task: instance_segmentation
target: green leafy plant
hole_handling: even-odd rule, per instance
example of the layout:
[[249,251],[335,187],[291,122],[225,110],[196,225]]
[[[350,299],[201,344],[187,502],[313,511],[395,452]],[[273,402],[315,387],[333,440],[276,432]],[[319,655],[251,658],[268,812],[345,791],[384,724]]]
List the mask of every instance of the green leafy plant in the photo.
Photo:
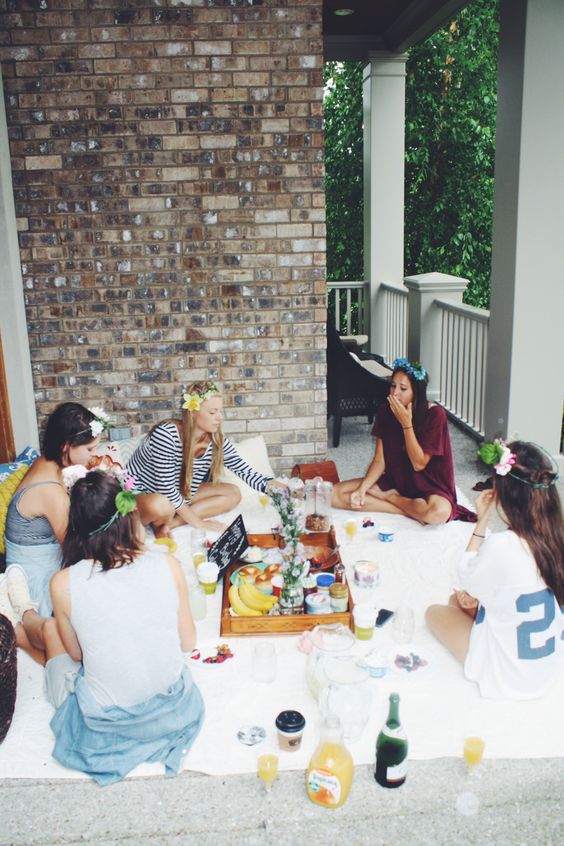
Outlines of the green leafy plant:
[[450,24],[410,51],[407,68],[406,111],[406,175],[405,262],[407,274],[438,271],[468,278],[471,282],[465,296],[466,303],[488,308],[490,286],[494,172],[497,63],[499,13],[497,0],[476,0],[458,14]]
[[[405,270],[407,274],[439,271],[468,278],[470,282],[464,301],[483,308],[489,305],[493,203],[499,0],[475,0],[425,42],[411,49],[407,65],[406,111]],[[327,280],[350,281],[363,279],[363,210],[362,63],[327,63],[325,67],[325,138],[327,225]]]

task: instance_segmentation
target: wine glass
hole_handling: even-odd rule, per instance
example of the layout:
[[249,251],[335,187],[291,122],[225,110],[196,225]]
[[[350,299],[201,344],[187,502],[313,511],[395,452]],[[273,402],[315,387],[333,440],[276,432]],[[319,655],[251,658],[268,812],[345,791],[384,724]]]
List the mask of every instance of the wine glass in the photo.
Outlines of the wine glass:
[[358,521],[353,518],[348,518],[344,523],[345,532],[350,543],[352,544],[357,534],[358,530]]
[[258,497],[259,504],[261,505],[263,512],[266,511],[266,508],[270,501],[270,497],[265,493],[260,493]]
[[278,756],[273,749],[265,749],[257,756],[257,774],[264,786],[264,791],[268,799],[272,789],[272,785],[278,774],[279,761]]
[[205,530],[193,528],[191,538],[191,544],[193,564],[194,568],[196,569],[207,560],[207,538]]
[[397,644],[408,644],[412,642],[414,636],[415,626],[415,620],[413,608],[402,604],[396,610],[391,625],[392,636]]
[[475,767],[477,767],[481,762],[483,757],[485,746],[485,742],[482,738],[475,736],[469,736],[464,739],[463,748],[463,754],[470,773],[473,773]]
[[259,642],[254,647],[252,657],[252,676],[255,681],[266,683],[270,683],[274,681],[276,677],[277,668],[276,651],[273,644],[266,642]]
[[467,785],[457,797],[456,802],[456,807],[458,812],[465,816],[470,816],[478,813],[480,806],[480,802],[479,798],[471,788],[472,782],[476,777],[476,769],[482,761],[485,747],[485,741],[481,738],[474,735],[464,737],[463,746],[463,755],[468,769],[466,777]]

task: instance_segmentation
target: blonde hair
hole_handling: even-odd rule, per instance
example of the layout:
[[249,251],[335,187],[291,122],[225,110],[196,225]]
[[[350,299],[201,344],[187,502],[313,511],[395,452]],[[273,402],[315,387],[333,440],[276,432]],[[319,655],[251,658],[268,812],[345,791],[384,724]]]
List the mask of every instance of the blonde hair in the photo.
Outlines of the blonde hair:
[[[191,496],[192,471],[196,446],[195,427],[196,415],[200,412],[182,409],[182,421],[174,420],[178,428],[183,448],[183,458],[180,479],[180,487],[182,495],[188,500]],[[210,472],[210,482],[214,484],[218,483],[220,475],[223,469],[223,444],[224,438],[223,431],[220,425],[219,430],[211,435],[212,445],[212,458]],[[216,387],[212,381],[197,381],[187,386],[186,393],[203,395],[211,389]],[[218,392],[216,396],[222,396]]]

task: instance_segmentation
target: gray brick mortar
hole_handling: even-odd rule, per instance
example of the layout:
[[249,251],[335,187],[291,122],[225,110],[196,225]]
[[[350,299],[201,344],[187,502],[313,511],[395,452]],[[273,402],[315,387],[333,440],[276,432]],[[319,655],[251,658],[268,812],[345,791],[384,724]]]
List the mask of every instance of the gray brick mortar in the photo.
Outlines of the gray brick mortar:
[[[234,406],[232,391],[241,396],[243,432],[255,432],[263,409],[269,413],[265,435],[282,469],[288,468],[288,449],[302,449],[300,460],[314,459],[325,440],[324,401],[321,397],[312,417],[311,399],[322,391],[325,375],[312,364],[323,364],[325,238],[323,181],[321,0],[280,7],[279,3],[217,5],[209,0],[192,7],[121,6],[112,0],[98,0],[86,21],[75,3],[47,9],[36,3],[1,12],[4,34],[0,50],[10,138],[14,190],[38,416],[42,421],[56,403],[73,397],[91,405],[103,402],[119,426],[150,425],[175,407],[182,385],[194,378],[212,377],[225,384],[228,404]],[[249,367],[255,384],[238,387]]]

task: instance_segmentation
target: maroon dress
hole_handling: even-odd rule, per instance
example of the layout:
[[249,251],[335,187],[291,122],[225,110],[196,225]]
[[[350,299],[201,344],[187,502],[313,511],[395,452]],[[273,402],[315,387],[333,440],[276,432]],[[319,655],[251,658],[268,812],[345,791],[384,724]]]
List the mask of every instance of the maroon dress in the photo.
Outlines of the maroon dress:
[[440,405],[431,405],[427,412],[421,433],[415,433],[423,452],[432,456],[424,470],[415,471],[406,450],[403,430],[386,402],[379,410],[371,433],[382,440],[385,465],[385,471],[377,482],[378,487],[382,490],[396,489],[401,496],[426,499],[431,495],[440,495],[451,503],[452,510],[449,520],[461,520],[467,522],[476,522],[476,514],[457,503],[452,452],[446,414]]

